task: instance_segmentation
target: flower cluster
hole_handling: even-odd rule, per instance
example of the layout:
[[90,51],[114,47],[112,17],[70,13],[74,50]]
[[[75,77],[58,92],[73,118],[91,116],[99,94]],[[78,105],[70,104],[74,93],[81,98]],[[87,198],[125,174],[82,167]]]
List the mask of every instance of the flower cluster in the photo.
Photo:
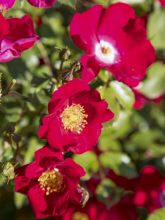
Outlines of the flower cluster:
[[[125,177],[119,176],[111,170],[105,176],[110,179],[118,186],[129,192],[121,196],[116,203],[109,207],[99,201],[95,195],[96,187],[100,183],[100,179],[92,182],[88,181],[86,184],[91,192],[91,196],[85,208],[82,208],[87,199],[83,197],[87,191],[81,186],[81,177],[85,175],[85,171],[79,164],[75,163],[72,157],[73,154],[81,154],[94,149],[98,143],[102,128],[104,123],[111,121],[114,117],[114,113],[110,110],[107,102],[101,98],[100,93],[90,83],[98,76],[100,69],[106,69],[114,78],[130,87],[135,94],[136,100],[134,107],[138,109],[151,100],[144,96],[138,91],[136,86],[142,81],[146,74],[147,69],[155,60],[155,51],[151,43],[147,37],[145,22],[143,18],[137,16],[133,8],[127,4],[123,3],[111,4],[107,9],[100,5],[95,5],[86,11],[81,13],[76,13],[71,20],[70,29],[70,35],[76,45],[86,53],[80,59],[81,67],[81,77],[69,80],[59,86],[53,93],[48,104],[48,112],[41,120],[38,132],[39,138],[46,140],[46,146],[36,151],[34,161],[15,170],[15,191],[26,194],[34,212],[37,218],[45,218],[51,216],[56,219],[67,220],[71,219],[74,220],[107,220],[111,219],[118,220],[138,220],[136,209],[138,207],[145,207],[149,213],[160,207],[164,206],[165,184],[164,179],[160,173],[153,167],[146,167],[140,172],[138,177],[129,180]],[[39,38],[35,32],[32,20],[30,16],[26,15],[21,18],[6,18],[0,15],[0,25],[1,29],[0,38],[0,62],[7,62],[21,56],[22,52],[32,47]],[[27,0],[32,6],[47,8],[51,7],[55,4],[56,0]],[[0,1],[0,11],[11,8],[14,4],[15,0]],[[108,197],[108,201],[112,199]]]

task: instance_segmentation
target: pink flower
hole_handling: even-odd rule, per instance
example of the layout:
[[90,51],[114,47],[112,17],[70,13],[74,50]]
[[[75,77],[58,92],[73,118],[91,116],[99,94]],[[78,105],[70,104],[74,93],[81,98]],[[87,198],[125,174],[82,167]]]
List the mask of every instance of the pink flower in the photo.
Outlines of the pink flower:
[[[53,6],[56,2],[56,0],[27,0],[31,5],[36,7],[43,8],[49,8]],[[0,9],[1,11],[12,8],[16,0],[0,0]]]
[[0,0],[0,11],[3,11],[7,9],[12,8],[16,0]]
[[36,7],[43,8],[49,8],[53,6],[56,2],[56,0],[27,0],[30,4]]
[[42,123],[39,129],[39,137],[47,140],[50,146],[54,147],[56,150],[67,151],[72,151],[78,153],[82,153],[90,149],[95,146],[98,140],[102,127],[102,123],[112,119],[114,114],[109,110],[107,109],[108,105],[105,101],[101,100],[99,93],[95,90],[93,90],[82,80],[78,79],[74,79],[60,87],[57,91],[55,91],[49,103],[48,108],[49,114],[42,118]]
[[33,24],[31,17],[27,15],[21,18],[9,18],[7,19],[0,15],[0,25],[1,29],[0,38],[0,62],[7,62],[16,58],[20,57],[22,52],[32,47],[34,44],[39,38],[37,34],[35,32]]
[[118,3],[110,5],[106,10],[100,5],[96,5],[82,13],[76,13],[71,21],[70,32],[72,38],[76,45],[86,52],[81,59],[82,64],[85,69],[82,74],[82,78],[89,82],[97,75],[100,68],[104,68],[110,71],[116,79],[125,83],[132,87],[136,86],[144,77],[146,73],[146,69],[155,61],[155,51],[149,40],[147,38],[145,23],[142,18],[137,17],[132,7],[123,3]]
[[15,191],[22,193],[27,195],[30,203],[37,218],[45,218],[49,216],[56,216],[61,215],[65,212],[67,208],[69,203],[76,204],[80,204],[82,200],[82,192],[78,185],[81,177],[85,174],[83,168],[78,165],[71,159],[62,160],[64,159],[61,155],[49,150],[46,146],[35,152],[35,161],[16,170],[15,187]]

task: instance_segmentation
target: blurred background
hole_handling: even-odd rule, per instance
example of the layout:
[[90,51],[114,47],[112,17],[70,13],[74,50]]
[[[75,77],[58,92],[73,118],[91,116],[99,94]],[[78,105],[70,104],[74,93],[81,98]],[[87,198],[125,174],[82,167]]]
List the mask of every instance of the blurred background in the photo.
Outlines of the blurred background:
[[[22,195],[14,193],[14,186],[13,182],[14,174],[14,168],[33,161],[34,151],[44,145],[44,141],[40,141],[37,137],[37,132],[41,116],[47,112],[47,104],[54,89],[56,89],[54,81],[56,72],[59,69],[61,57],[64,53],[69,53],[63,68],[63,73],[67,75],[67,73],[74,65],[82,54],[82,51],[75,47],[69,35],[69,25],[73,14],[77,11],[83,11],[88,8],[94,3],[100,3],[106,6],[117,1],[99,0],[95,1],[81,0],[58,0],[58,2],[53,8],[44,10],[45,9],[34,8],[25,1],[18,0],[13,9],[5,13],[5,17],[19,17],[27,13],[31,15],[34,21],[37,32],[40,36],[40,41],[31,49],[25,52],[22,57],[5,64],[0,64],[0,93],[1,97],[0,110],[0,208],[0,220],[34,220],[35,218],[29,206],[26,198]],[[130,178],[136,176],[140,168],[148,164],[153,164],[163,173],[165,169],[165,104],[164,100],[165,86],[165,8],[161,6],[160,2],[155,0],[122,0],[125,2],[132,4],[138,15],[144,16],[149,37],[157,51],[157,62],[151,66],[141,86],[141,92],[147,98],[137,110],[132,107],[135,100],[131,92],[126,89],[126,93],[129,98],[127,103],[123,102],[123,98],[116,96],[112,103],[113,95],[106,91],[105,97],[115,114],[114,121],[104,127],[98,145],[100,152],[99,157],[104,167],[113,169],[116,173]],[[91,176],[98,172],[99,166],[96,153],[91,151],[79,156],[73,156],[76,161],[85,167],[87,174],[84,179],[84,181],[88,180]],[[97,81],[92,85],[102,93],[102,89]],[[105,81],[107,73],[103,70],[100,74],[101,79]],[[101,193],[98,189],[98,196]]]

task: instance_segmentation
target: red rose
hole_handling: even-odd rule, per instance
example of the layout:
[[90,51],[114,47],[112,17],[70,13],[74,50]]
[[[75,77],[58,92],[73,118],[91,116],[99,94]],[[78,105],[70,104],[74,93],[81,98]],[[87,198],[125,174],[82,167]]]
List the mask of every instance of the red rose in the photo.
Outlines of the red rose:
[[104,204],[100,202],[95,199],[90,199],[87,203],[85,207],[83,208],[77,208],[74,206],[67,211],[63,216],[61,219],[62,220],[77,220],[81,219],[86,220],[109,220],[108,215],[109,217],[109,211]]
[[115,205],[108,209],[104,204],[93,198],[88,201],[85,207],[86,208],[76,208],[74,207],[69,209],[63,216],[60,220],[76,220],[80,219],[87,220],[111,220],[109,219],[116,220],[137,220],[136,207],[133,205],[131,196],[126,196],[122,198],[119,203],[115,204]]
[[35,156],[35,161],[31,163],[20,168],[16,169],[15,188],[16,191],[27,195],[30,203],[37,218],[45,218],[49,216],[56,216],[61,215],[65,212],[67,208],[69,203],[80,204],[82,199],[82,192],[78,186],[80,181],[80,177],[85,174],[83,168],[76,164],[72,159],[68,159],[64,160],[60,153],[58,154],[49,150],[47,147],[44,147],[40,150],[36,151]]
[[109,218],[107,220],[113,219],[114,220],[138,220],[137,212],[136,211],[136,207],[133,203],[132,196],[128,195],[126,196],[124,196],[118,203],[113,206],[112,207],[109,211]]
[[164,8],[165,4],[165,0],[157,0],[160,2],[161,6],[163,6]]
[[60,87],[57,91],[55,91],[49,103],[48,108],[49,114],[44,117],[40,126],[39,131],[39,137],[47,140],[50,146],[51,146],[58,150],[65,151],[72,151],[78,153],[82,153],[90,149],[95,146],[98,140],[102,127],[102,123],[112,119],[113,115],[111,111],[107,109],[108,105],[105,101],[101,100],[99,93],[95,90],[93,90],[82,80],[78,79],[74,79]]
[[134,201],[135,205],[142,207],[146,207],[149,212],[153,212],[153,211],[162,207],[165,207],[165,179],[155,167],[151,166],[146,166],[141,170],[139,178],[138,178],[136,187],[135,192]]
[[134,204],[138,207],[144,207],[150,212],[152,212],[157,209],[165,206],[165,179],[155,167],[151,166],[146,166],[140,171],[139,176],[135,177],[136,178],[129,179],[125,177],[120,176],[116,174],[112,171],[110,171],[108,175],[110,179],[116,183],[116,185],[121,187],[128,191],[132,191],[133,193],[133,200]]
[[16,58],[20,57],[22,52],[32,47],[37,40],[39,39],[38,35],[36,35],[31,17],[28,15],[24,16],[21,18],[9,18],[7,19],[0,15],[0,25],[1,29],[0,38],[0,62],[7,62],[15,58]]
[[110,71],[116,79],[125,83],[132,87],[136,86],[144,77],[146,73],[146,69],[155,61],[155,51],[149,40],[147,38],[145,23],[142,18],[137,17],[132,7],[129,5],[122,3],[111,4],[107,9],[100,5],[96,5],[84,12],[75,14],[71,22],[70,29],[70,33],[76,45],[86,52],[81,59],[82,64],[86,70],[82,72],[82,78],[88,81],[92,80],[97,75],[99,68],[104,68]]

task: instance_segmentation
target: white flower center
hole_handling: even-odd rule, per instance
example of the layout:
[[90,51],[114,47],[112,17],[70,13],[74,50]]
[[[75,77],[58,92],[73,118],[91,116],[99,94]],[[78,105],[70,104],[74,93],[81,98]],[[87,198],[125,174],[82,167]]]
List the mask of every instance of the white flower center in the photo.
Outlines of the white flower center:
[[101,40],[100,42],[96,44],[95,50],[95,54],[97,58],[101,61],[106,64],[112,64],[116,62],[116,59],[118,54],[116,50],[111,43],[107,42],[108,41]]

